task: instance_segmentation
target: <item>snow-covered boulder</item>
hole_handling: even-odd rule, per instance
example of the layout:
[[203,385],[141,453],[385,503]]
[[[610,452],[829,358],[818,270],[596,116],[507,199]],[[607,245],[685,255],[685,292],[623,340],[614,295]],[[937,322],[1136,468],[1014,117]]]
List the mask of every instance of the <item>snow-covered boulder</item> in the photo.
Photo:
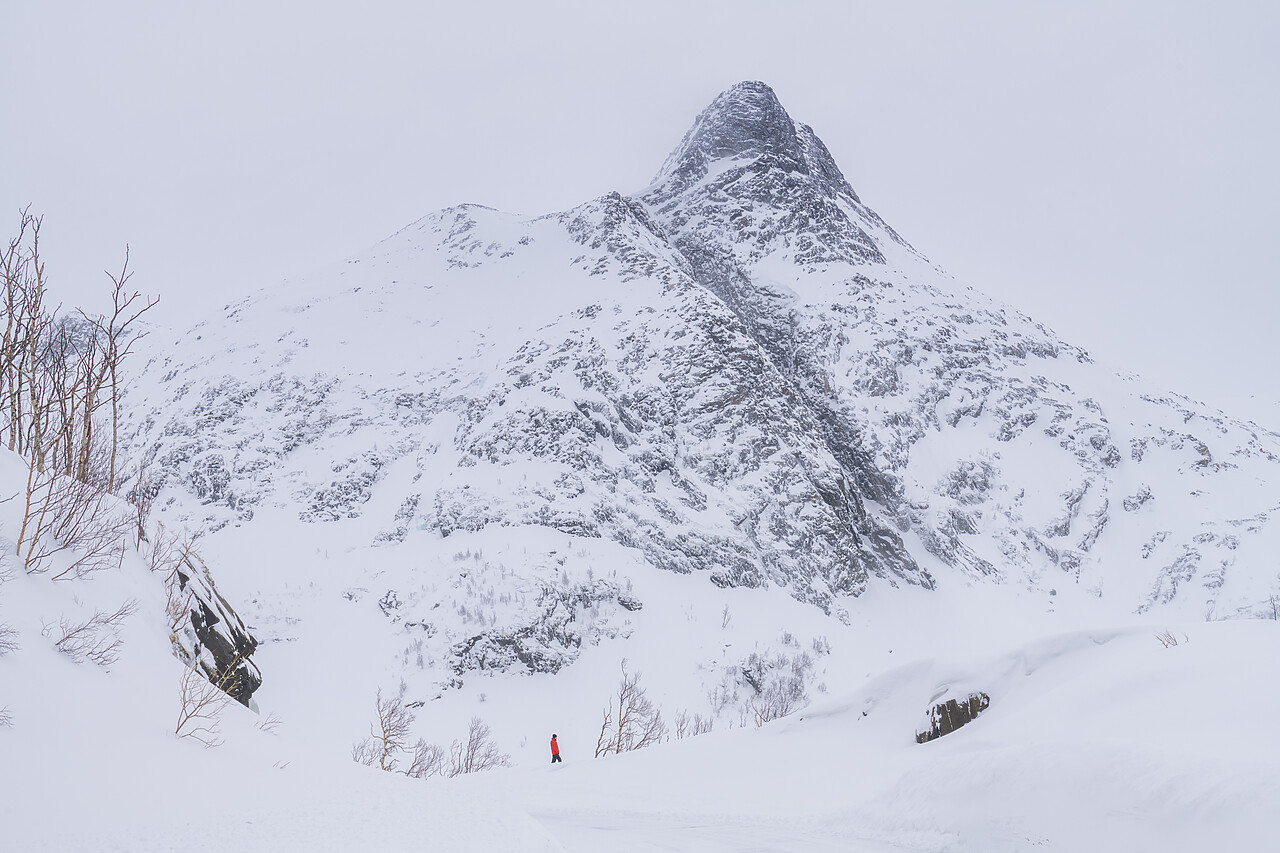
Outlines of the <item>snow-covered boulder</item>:
[[207,568],[193,554],[187,553],[175,569],[179,607],[184,615],[179,615],[180,623],[171,636],[175,654],[190,666],[198,666],[207,679],[242,704],[249,706],[252,695],[262,684],[262,674],[251,658],[259,642],[250,634],[243,621],[217,589]]
[[925,724],[918,728],[916,735],[916,743],[926,743],[950,733],[974,720],[990,706],[990,697],[984,692],[975,692],[960,700],[952,698],[934,705],[926,714]]

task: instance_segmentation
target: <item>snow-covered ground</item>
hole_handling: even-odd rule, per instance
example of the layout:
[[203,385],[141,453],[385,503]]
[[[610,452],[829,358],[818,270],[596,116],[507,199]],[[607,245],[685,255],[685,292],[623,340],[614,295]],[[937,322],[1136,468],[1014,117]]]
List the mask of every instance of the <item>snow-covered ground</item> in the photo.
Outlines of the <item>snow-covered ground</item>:
[[[170,655],[161,584],[133,554],[122,567],[72,581],[22,574],[9,556],[17,513],[12,501],[0,507],[0,532],[6,544],[0,623],[14,630],[17,648],[0,657],[0,703],[12,724],[0,729],[0,849],[7,851],[194,851],[507,850],[900,851],[1270,849],[1280,828],[1280,735],[1270,715],[1280,704],[1280,622],[1258,620],[1172,624],[1099,611],[1097,598],[960,584],[931,591],[873,586],[841,620],[767,590],[721,590],[691,577],[639,570],[643,561],[614,545],[547,533],[546,549],[569,557],[558,569],[570,575],[609,564],[644,603],[558,675],[468,674],[462,686],[438,694],[398,647],[404,636],[372,599],[330,594],[330,581],[371,562],[370,549],[350,552],[319,541],[295,554],[295,571],[271,574],[220,553],[221,589],[261,623],[259,714],[232,703],[222,715],[223,746],[213,749],[173,736],[182,666]],[[727,709],[711,733],[615,757],[593,759],[600,718],[625,656],[670,720],[681,706],[692,710],[741,658],[747,638],[777,636],[769,654],[807,652],[814,660],[807,708],[761,727]],[[446,743],[476,714],[490,723],[510,766],[452,780],[414,780],[352,763],[349,747],[368,733],[377,688],[394,691],[403,678],[406,699],[421,699],[415,734]],[[41,631],[61,617],[114,607],[132,597],[140,603],[122,627],[121,658],[107,669],[68,660]],[[424,542],[414,561],[366,570],[379,578],[439,560],[476,567],[502,563],[504,534],[483,530],[435,555]],[[925,745],[914,737],[933,703],[978,691],[990,695],[991,707],[966,727]],[[21,461],[3,452],[0,478],[7,496],[20,487]],[[551,767],[545,742],[557,732],[566,761]],[[664,662],[702,658],[693,672]],[[799,623],[812,627],[810,636],[786,634]]]

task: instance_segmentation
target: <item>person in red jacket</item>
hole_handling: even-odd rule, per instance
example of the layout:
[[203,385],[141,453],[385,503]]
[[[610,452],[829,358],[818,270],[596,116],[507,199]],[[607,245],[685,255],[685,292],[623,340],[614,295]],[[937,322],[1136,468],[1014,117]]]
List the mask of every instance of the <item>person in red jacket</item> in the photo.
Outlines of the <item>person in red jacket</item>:
[[551,757],[551,763],[562,762],[556,734],[553,734],[550,741]]

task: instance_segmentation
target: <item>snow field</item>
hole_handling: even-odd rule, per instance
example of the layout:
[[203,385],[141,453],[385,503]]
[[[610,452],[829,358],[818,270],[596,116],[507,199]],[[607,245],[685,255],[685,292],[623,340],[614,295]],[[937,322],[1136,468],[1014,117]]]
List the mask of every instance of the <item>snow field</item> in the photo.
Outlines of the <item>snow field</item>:
[[[256,697],[261,717],[233,703],[223,715],[224,746],[213,750],[171,736],[181,666],[169,655],[159,584],[137,561],[69,583],[8,570],[0,590],[0,622],[18,630],[19,649],[0,658],[0,700],[14,724],[0,730],[0,758],[8,769],[0,795],[5,851],[290,850],[419,849],[426,843],[453,850],[668,850],[922,851],[1156,849],[1264,849],[1280,815],[1280,738],[1268,715],[1280,696],[1271,673],[1280,663],[1275,622],[1175,623],[1116,618],[1065,592],[1054,600],[1027,590],[948,583],[935,592],[874,584],[843,617],[815,618],[812,608],[761,590],[720,590],[695,577],[648,571],[627,548],[538,529],[492,529],[441,540],[418,533],[399,545],[350,549],[319,535],[292,549],[255,526],[229,529],[208,544],[220,587],[267,640],[255,657],[267,679]],[[418,573],[442,590],[462,572],[504,562],[526,574],[554,551],[566,561],[549,565],[571,577],[617,571],[645,606],[626,615],[632,633],[584,644],[579,658],[556,676],[468,673],[461,688],[439,690],[439,673],[401,655],[412,633],[380,612],[377,582],[398,587]],[[783,638],[796,623],[812,627],[831,647],[819,655],[803,633],[792,640],[815,657],[809,707],[758,729],[726,709],[710,734],[616,757],[591,760],[601,714],[625,656],[669,719],[680,706],[693,711],[745,654],[799,651]],[[406,700],[422,699],[414,733],[447,745],[475,714],[490,722],[510,768],[453,780],[416,781],[353,764],[348,751],[369,729],[376,690],[396,692],[403,679]],[[40,628],[58,615],[107,607],[131,596],[140,607],[123,625],[121,659],[106,670],[72,662],[52,649]],[[990,694],[991,706],[976,721],[939,741],[917,745],[913,733],[931,703],[977,690]],[[558,732],[566,763],[549,767],[546,739]],[[370,594],[353,602],[342,593],[363,581]],[[272,734],[256,726],[274,715],[282,720]],[[1167,630],[1179,642],[1167,648],[1154,636]],[[4,508],[5,537],[14,515]]]

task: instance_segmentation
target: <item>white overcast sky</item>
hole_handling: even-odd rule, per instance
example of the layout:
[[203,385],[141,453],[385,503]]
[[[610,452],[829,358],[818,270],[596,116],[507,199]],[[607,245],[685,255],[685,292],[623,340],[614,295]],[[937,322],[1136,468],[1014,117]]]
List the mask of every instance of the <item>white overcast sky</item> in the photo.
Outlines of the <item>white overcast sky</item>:
[[235,2],[63,2],[6,3],[0,34],[0,220],[9,235],[24,205],[45,216],[44,253],[57,298],[92,310],[129,243],[137,288],[163,296],[161,321],[184,327],[227,300],[354,254],[427,212],[465,201],[532,215],[569,207],[613,189],[632,192],[646,185],[697,114],[722,89],[745,78],[769,82],[794,118],[816,129],[859,194],[911,243],[964,282],[1020,308],[1108,363],[1280,429],[1280,381],[1274,368],[1280,301],[1275,253],[1280,222],[1280,2],[655,2]]

